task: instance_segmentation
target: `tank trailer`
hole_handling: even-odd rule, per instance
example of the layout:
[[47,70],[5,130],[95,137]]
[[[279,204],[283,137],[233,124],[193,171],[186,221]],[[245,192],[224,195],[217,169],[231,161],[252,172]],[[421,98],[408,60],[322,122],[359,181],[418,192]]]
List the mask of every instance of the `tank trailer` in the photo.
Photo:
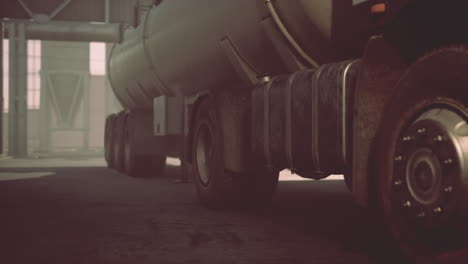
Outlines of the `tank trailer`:
[[210,208],[228,208],[240,203],[260,206],[271,199],[277,185],[279,172],[286,168],[303,177],[320,180],[332,174],[342,174],[357,204],[375,210],[393,243],[407,258],[426,263],[445,253],[462,249],[466,244],[468,204],[468,33],[467,1],[459,0],[331,0],[162,0],[155,3],[138,27],[125,30],[123,41],[113,46],[108,61],[108,75],[113,90],[124,110],[106,117],[105,156],[109,166],[131,176],[140,177],[163,174],[167,156],[180,157],[186,172],[192,177],[201,203]]

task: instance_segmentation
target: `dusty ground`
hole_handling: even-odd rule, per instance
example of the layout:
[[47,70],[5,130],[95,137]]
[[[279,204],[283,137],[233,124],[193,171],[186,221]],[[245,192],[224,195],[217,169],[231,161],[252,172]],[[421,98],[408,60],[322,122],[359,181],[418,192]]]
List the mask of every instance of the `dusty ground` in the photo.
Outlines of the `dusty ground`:
[[272,205],[260,211],[211,211],[199,206],[193,184],[173,184],[179,172],[178,167],[168,167],[166,178],[136,179],[127,177],[101,166],[103,160],[52,160],[16,161],[5,159],[0,161],[0,197],[0,263],[68,263],[193,263],[311,263],[358,263],[363,264],[384,263],[376,258],[384,245],[375,225],[365,212],[354,205],[342,181],[281,181]]

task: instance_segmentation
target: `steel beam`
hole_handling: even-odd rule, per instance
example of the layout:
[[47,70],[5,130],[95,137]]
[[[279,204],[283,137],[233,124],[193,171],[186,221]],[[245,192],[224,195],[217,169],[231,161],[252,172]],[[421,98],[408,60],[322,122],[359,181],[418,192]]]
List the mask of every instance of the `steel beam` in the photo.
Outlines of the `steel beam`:
[[25,38],[28,39],[47,40],[54,41],[70,41],[93,42],[98,42],[117,43],[121,41],[125,26],[121,24],[76,22],[52,21],[44,23],[40,23],[22,20],[13,20],[5,19],[4,22],[10,24],[25,24]]
[[64,9],[71,1],[72,0],[66,0],[60,4],[49,16],[50,19],[52,19]]
[[23,0],[18,0],[18,1],[23,8],[26,13],[28,13],[28,14],[31,18],[35,15],[33,13],[26,4]]
[[49,98],[49,89],[47,80],[48,76],[46,71],[44,71],[41,66],[41,70],[40,74],[41,78],[40,102],[39,116],[40,120],[39,125],[39,152],[46,153],[50,152],[51,145],[50,142],[51,133],[50,128],[50,114],[51,112]]

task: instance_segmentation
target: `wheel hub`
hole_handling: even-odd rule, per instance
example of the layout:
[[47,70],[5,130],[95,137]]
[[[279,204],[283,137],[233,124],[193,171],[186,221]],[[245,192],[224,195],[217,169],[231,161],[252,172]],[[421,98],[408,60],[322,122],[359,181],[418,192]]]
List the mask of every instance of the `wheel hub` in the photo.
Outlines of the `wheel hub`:
[[428,148],[417,148],[410,156],[407,162],[405,174],[406,178],[406,182],[410,193],[415,200],[422,204],[428,205],[436,201],[438,198],[439,191],[443,178],[439,162],[436,155]]
[[131,168],[131,154],[132,156],[131,149],[131,145],[127,138],[124,143],[124,170],[127,172],[129,172]]
[[422,190],[422,192],[426,192],[430,190],[433,185],[434,179],[434,172],[432,168],[427,164],[429,163],[421,163],[416,167],[415,176],[415,184],[418,189]]
[[429,109],[414,120],[401,134],[397,144],[396,149],[393,183],[393,198],[395,207],[399,210],[403,210],[402,215],[410,222],[417,222],[418,226],[429,227],[439,226],[447,222],[451,215],[457,213],[460,200],[463,194],[468,174],[468,126],[464,117],[456,112],[445,108]]

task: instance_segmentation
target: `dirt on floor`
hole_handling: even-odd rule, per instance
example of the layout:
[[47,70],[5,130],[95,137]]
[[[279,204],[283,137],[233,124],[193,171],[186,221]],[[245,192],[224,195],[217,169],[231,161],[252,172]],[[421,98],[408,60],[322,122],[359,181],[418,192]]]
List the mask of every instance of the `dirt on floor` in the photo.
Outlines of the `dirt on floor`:
[[342,180],[322,181],[281,181],[272,204],[258,210],[213,211],[202,207],[197,200],[193,184],[175,184],[174,180],[179,176],[180,168],[168,166],[164,178],[137,179],[128,177],[101,166],[90,167],[82,166],[71,167],[45,166],[27,169],[27,164],[21,168],[1,168],[0,175],[0,263],[6,264],[23,263],[66,264],[119,263],[187,263],[191,264],[206,263],[273,263],[342,264],[357,263],[364,264],[391,263],[391,256],[382,257],[385,251],[385,244],[377,227],[367,212],[354,205],[349,193]]

